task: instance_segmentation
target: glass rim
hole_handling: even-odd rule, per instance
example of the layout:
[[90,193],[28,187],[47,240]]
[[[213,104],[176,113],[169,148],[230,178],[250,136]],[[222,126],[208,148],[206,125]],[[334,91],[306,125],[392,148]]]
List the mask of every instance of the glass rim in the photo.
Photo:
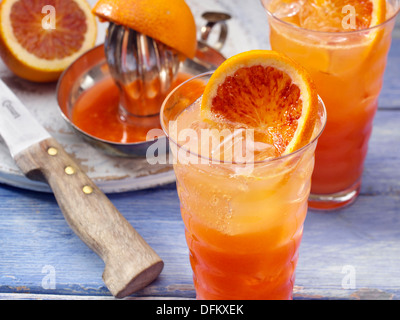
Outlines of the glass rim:
[[296,30],[301,31],[308,32],[314,34],[324,35],[328,35],[332,36],[334,34],[338,36],[349,35],[359,34],[360,33],[373,31],[384,26],[393,20],[395,20],[400,11],[400,5],[399,0],[396,0],[397,6],[392,16],[383,22],[375,26],[363,29],[358,30],[344,31],[337,32],[333,31],[322,31],[309,29],[298,26],[295,25],[280,19],[267,9],[263,2],[266,0],[260,0],[261,3],[268,16],[281,23]]
[[[319,129],[317,134],[307,144],[296,150],[290,153],[276,157],[272,158],[268,158],[264,160],[255,161],[251,161],[242,163],[231,161],[227,161],[215,159],[193,152],[182,146],[169,136],[169,132],[165,126],[164,123],[163,115],[166,103],[174,93],[187,83],[202,77],[211,76],[215,71],[207,71],[209,72],[202,73],[192,77],[179,85],[170,92],[164,100],[161,107],[160,112],[160,121],[161,127],[169,141],[174,143],[178,148],[180,148],[191,155],[201,159],[204,159],[213,164],[248,165],[248,164],[253,165],[269,163],[286,159],[301,153],[307,149],[319,139],[325,128],[327,121],[327,111],[324,102],[318,94],[318,102],[322,107],[323,114],[321,118],[321,126]],[[181,110],[186,110],[190,105]]]

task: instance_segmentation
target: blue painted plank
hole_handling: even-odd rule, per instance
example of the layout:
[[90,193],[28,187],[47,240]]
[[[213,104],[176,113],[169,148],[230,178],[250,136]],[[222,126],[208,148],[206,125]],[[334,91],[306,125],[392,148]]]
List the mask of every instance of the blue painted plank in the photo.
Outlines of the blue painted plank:
[[[328,298],[350,298],[372,290],[378,290],[393,297],[400,298],[400,269],[398,268],[400,256],[400,217],[398,213],[400,205],[400,198],[387,195],[361,196],[352,207],[338,212],[325,214],[310,212],[306,220],[297,273],[295,297],[300,299],[313,297]],[[23,292],[40,294],[89,295],[110,295],[101,280],[103,264],[68,228],[51,197],[36,193],[28,193],[8,187],[1,187],[1,203],[0,218],[2,222],[0,254],[0,293]],[[143,296],[154,296],[194,298],[191,275],[176,192],[171,185],[171,189],[153,190],[128,193],[110,197],[120,210],[162,257],[166,263],[165,269],[159,279],[136,295]],[[41,273],[44,266],[53,266],[56,273],[56,290],[50,290],[42,287],[42,280],[46,274]],[[343,289],[343,268],[347,266],[353,267],[356,273],[356,288]],[[10,198],[13,205],[20,203],[14,210],[9,210]],[[363,292],[364,287],[370,290]]]
[[390,109],[377,112],[374,122],[373,132],[369,144],[369,149],[365,163],[361,193],[365,195],[387,194],[400,196],[400,132],[399,128],[400,118],[400,111]]
[[[20,292],[39,293],[80,294],[109,295],[101,279],[104,264],[94,253],[89,250],[69,228],[56,204],[52,195],[30,192],[2,186],[0,196],[0,292]],[[190,269],[184,235],[183,224],[180,217],[178,201],[175,188],[169,188],[114,195],[110,199],[151,246],[155,248],[166,264],[162,276],[152,285],[144,290],[143,295],[186,296],[193,297],[193,292],[187,292],[188,285],[192,290]],[[47,273],[41,273],[46,265],[54,268],[56,279],[56,290],[48,290],[42,286],[42,282]]]
[[[388,108],[395,108],[400,109],[400,83],[399,79],[400,73],[400,38],[394,38],[392,43],[388,58],[387,65],[384,76],[383,86],[379,100],[379,108],[383,109]],[[400,29],[399,32],[400,35]]]
[[297,298],[317,297],[322,298],[363,299],[400,299],[400,217],[399,213],[400,205],[400,197],[391,195],[360,196],[353,206],[340,211],[327,213],[309,212],[305,224],[303,239],[300,250],[300,256],[297,271],[296,285],[300,287],[298,293]]

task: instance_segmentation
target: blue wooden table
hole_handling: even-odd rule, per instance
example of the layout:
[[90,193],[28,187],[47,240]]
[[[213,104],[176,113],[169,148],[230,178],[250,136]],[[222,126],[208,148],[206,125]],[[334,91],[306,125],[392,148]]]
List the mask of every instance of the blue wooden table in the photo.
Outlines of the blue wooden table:
[[[310,211],[306,219],[296,276],[294,299],[400,299],[400,39],[397,29],[390,53],[378,112],[376,117],[364,174],[361,194],[352,206],[336,212],[323,213]],[[0,299],[113,299],[102,281],[103,263],[69,228],[52,194],[32,191],[0,184]],[[166,266],[159,278],[149,286],[126,299],[189,299],[196,298],[184,235],[184,227],[180,217],[179,204],[175,183],[156,188],[108,195],[111,201],[164,260]]]

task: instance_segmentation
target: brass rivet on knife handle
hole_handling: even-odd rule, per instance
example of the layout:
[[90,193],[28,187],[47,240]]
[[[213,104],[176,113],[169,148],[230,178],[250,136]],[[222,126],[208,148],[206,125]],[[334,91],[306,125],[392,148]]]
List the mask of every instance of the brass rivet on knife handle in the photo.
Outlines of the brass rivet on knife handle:
[[67,175],[71,175],[75,174],[75,169],[71,166],[66,166],[64,170]]
[[53,156],[57,155],[58,151],[56,148],[52,147],[51,147],[47,149],[47,153],[51,156]]
[[[103,279],[110,292],[115,296],[121,298],[143,288],[154,280],[162,271],[164,263],[158,255],[136,231],[132,226],[119,212],[108,199],[68,155],[55,139],[49,138],[22,151],[15,156],[16,163],[26,175],[32,179],[45,179],[52,189],[65,218],[76,234],[94,251],[100,256],[105,263],[105,268],[103,274]],[[68,167],[73,168],[74,173],[69,175],[65,172]]]
[[93,193],[93,188],[91,186],[87,186],[87,185],[83,187],[82,190],[84,193],[88,195]]

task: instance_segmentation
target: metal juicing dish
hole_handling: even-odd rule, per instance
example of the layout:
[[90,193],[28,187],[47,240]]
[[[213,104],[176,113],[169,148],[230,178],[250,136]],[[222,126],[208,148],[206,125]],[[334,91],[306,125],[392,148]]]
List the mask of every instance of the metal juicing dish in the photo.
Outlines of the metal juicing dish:
[[[99,45],[84,54],[74,62],[64,71],[59,80],[57,86],[57,95],[58,105],[62,115],[66,122],[72,127],[74,131],[86,141],[95,147],[105,152],[114,156],[135,157],[144,157],[148,148],[158,139],[163,139],[167,140],[165,136],[146,141],[133,143],[120,143],[108,141],[93,136],[82,130],[72,122],[73,109],[79,97],[98,83],[103,80],[111,76],[105,56],[104,45]],[[221,53],[207,44],[206,43],[208,33],[202,37],[198,44],[196,55],[193,59],[187,59],[180,67],[179,71],[195,76],[195,75],[209,71],[215,70],[225,59]],[[219,48],[221,48],[226,39],[219,40]],[[226,18],[220,23],[225,26]],[[220,29],[225,31],[226,27]]]

